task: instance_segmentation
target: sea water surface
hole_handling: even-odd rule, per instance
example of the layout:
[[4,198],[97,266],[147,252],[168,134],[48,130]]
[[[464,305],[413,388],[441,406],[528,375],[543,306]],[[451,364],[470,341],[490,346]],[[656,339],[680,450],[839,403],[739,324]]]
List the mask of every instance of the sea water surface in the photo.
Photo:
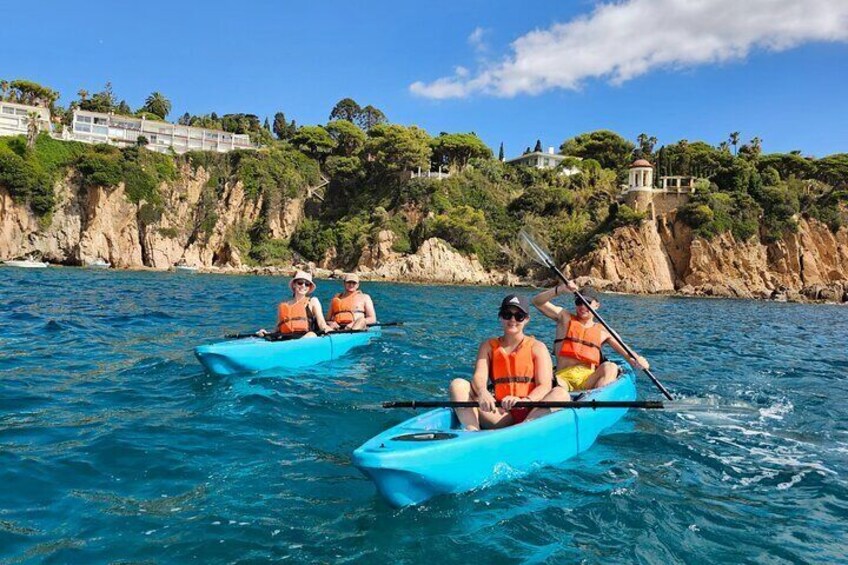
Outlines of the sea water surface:
[[[631,412],[588,451],[562,465],[464,494],[437,498],[424,505],[399,510],[389,507],[351,464],[351,452],[370,437],[412,415],[376,407],[381,400],[442,398],[452,377],[468,376],[479,341],[498,333],[497,308],[507,289],[365,283],[383,321],[404,320],[409,324],[338,361],[306,370],[249,377],[220,378],[206,375],[193,356],[192,346],[220,339],[225,333],[273,326],[276,303],[287,288],[282,278],[65,269],[29,270],[0,268],[0,563],[252,563],[268,561],[401,563],[598,562],[685,563],[734,562],[845,562],[848,537],[848,311],[845,307],[606,295],[601,313],[652,364],[655,372],[673,392],[691,402],[745,408],[738,413]],[[528,332],[551,342],[554,327],[536,314]],[[326,307],[339,282],[320,280],[317,294]],[[648,380],[639,380],[640,397],[659,397]]]

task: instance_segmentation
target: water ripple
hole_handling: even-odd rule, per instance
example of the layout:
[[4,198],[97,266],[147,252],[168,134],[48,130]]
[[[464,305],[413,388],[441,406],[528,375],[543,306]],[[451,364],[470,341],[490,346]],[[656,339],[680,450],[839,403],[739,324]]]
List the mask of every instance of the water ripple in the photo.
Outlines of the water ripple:
[[[368,284],[383,320],[405,320],[408,325],[340,361],[303,370],[221,379],[203,374],[190,348],[229,333],[269,326],[286,281],[279,278],[49,269],[39,273],[0,268],[0,510],[0,562],[246,562],[268,561],[417,563],[434,558],[444,562],[595,562],[692,563],[715,562],[843,562],[848,533],[848,424],[843,399],[848,391],[848,359],[844,347],[848,321],[844,308],[720,300],[608,296],[602,312],[633,345],[650,358],[658,376],[687,403],[737,407],[736,411],[632,413],[579,458],[517,478],[504,469],[504,481],[461,495],[438,498],[421,507],[393,510],[378,498],[371,483],[350,466],[350,454],[361,442],[410,414],[377,408],[381,400],[444,396],[450,378],[469,375],[478,343],[497,329],[495,313],[504,289]],[[553,329],[536,315],[529,331],[550,343]],[[318,297],[326,304],[339,283],[319,280]],[[641,396],[656,396],[649,383],[641,382]]]

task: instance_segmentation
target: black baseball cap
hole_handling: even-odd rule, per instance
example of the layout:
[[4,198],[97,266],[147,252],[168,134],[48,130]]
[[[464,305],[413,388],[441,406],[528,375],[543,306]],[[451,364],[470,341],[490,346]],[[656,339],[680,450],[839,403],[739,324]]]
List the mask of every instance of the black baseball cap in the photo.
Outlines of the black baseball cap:
[[[600,300],[597,291],[591,287],[587,286],[586,287],[580,288],[579,292],[587,302],[595,301],[600,303]],[[575,293],[576,300],[580,300],[579,299]]]
[[526,314],[530,315],[529,307],[529,303],[526,297],[514,294],[508,294],[503,300],[500,307],[501,312],[511,307],[517,308]]

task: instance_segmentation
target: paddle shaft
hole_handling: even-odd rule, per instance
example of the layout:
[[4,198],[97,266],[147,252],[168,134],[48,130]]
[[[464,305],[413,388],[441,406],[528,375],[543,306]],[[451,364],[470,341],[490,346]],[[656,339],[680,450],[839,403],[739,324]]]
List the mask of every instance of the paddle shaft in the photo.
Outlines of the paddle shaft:
[[[622,339],[618,333],[593,309],[589,303],[578,290],[574,290],[574,294],[589,310],[598,321],[622,347],[625,351],[632,359],[636,359],[636,355]],[[552,261],[548,259],[547,254],[540,250],[533,240],[527,241],[535,248],[539,256],[543,258],[548,267],[555,272],[558,277],[568,286],[569,281],[558,267]],[[647,367],[642,369],[664,396],[669,400],[673,400],[672,396],[669,392]]]
[[[590,408],[594,409],[609,408],[626,408],[661,409],[665,407],[662,401],[593,401],[519,401],[515,403],[514,408]],[[398,401],[386,402],[382,403],[383,408],[456,408],[478,408],[480,404],[476,401],[446,401],[437,400],[433,401]],[[501,406],[501,402],[496,402],[496,406]]]

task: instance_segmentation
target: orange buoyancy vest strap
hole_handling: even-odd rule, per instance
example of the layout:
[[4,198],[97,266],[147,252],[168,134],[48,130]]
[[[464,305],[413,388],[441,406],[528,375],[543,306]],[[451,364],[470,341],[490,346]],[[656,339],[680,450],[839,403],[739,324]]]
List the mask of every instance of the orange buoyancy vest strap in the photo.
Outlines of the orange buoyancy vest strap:
[[571,315],[567,329],[566,336],[559,341],[563,341],[558,356],[571,357],[589,365],[593,368],[599,366],[601,359],[601,347],[603,343],[603,335],[602,326],[597,323],[587,327],[578,321],[575,317]]
[[327,317],[339,324],[346,325],[354,322],[356,313],[365,313],[364,308],[356,308],[355,298],[360,292],[358,289],[343,299],[340,293],[334,297],[331,302],[330,313]]
[[285,302],[281,302],[278,307],[278,316],[277,331],[285,334],[299,332],[308,332],[310,329],[310,313],[308,307],[310,300],[309,296],[292,304]]
[[490,360],[490,380],[494,386],[494,395],[496,400],[501,400],[507,396],[515,396],[521,398],[527,397],[535,387],[535,364],[532,351],[535,341],[533,337],[527,336],[510,354],[505,351],[497,337],[489,341],[492,352]]

